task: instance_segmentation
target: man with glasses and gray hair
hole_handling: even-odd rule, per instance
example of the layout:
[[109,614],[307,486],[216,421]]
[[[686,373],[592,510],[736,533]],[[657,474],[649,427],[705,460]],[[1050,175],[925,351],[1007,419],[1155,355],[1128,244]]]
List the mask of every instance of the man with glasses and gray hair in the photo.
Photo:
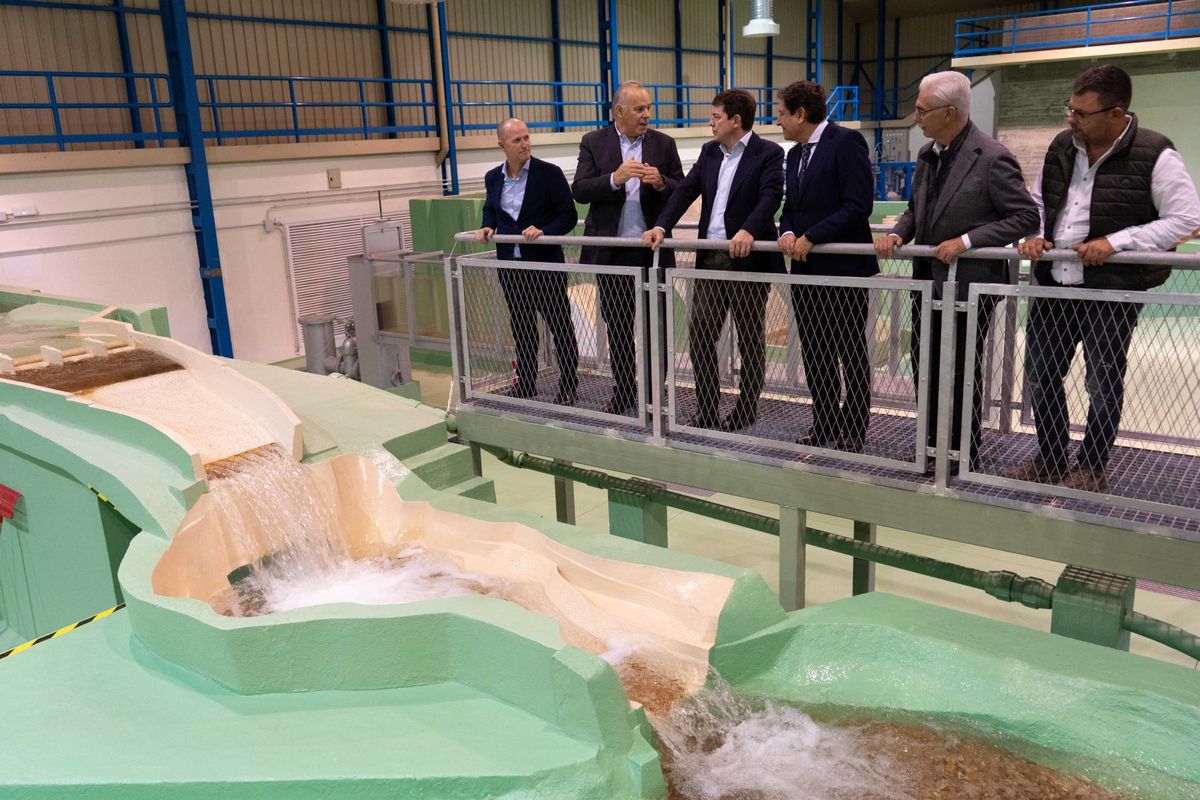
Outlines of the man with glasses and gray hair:
[[[1104,263],[1115,251],[1170,250],[1200,227],[1200,205],[1195,186],[1170,138],[1139,126],[1137,116],[1128,110],[1132,97],[1132,82],[1127,72],[1113,65],[1096,65],[1078,75],[1065,106],[1067,126],[1051,143],[1032,193],[1042,219],[1041,232],[1020,245],[1020,253],[1034,261],[1034,274],[1039,285],[1141,291],[1163,284],[1171,272],[1167,267]],[[1031,302],[1026,337],[1026,379],[1031,385],[1039,455],[1004,472],[1004,476],[1019,480],[1055,483],[1080,491],[1103,492],[1108,488],[1107,465],[1122,416],[1127,355],[1142,303],[1040,296]],[[1085,386],[1089,401],[1084,438],[1077,449],[1075,465],[1068,464],[1069,418],[1064,381],[1080,343],[1086,367]],[[1075,249],[1079,260],[1039,261],[1045,250],[1055,247]]]
[[[970,121],[971,84],[962,73],[947,71],[927,75],[921,82],[913,116],[929,140],[918,155],[908,207],[891,231],[875,243],[878,255],[892,259],[895,248],[908,242],[936,247],[936,258],[913,259],[913,278],[934,280],[934,300],[965,300],[971,283],[1010,283],[1010,275],[1005,261],[957,258],[966,249],[1009,245],[1038,229],[1038,211],[1025,185],[1020,168],[1013,154]],[[982,385],[982,354],[996,301],[994,295],[980,305],[974,346],[976,355],[969,459],[973,461],[981,441]],[[967,326],[967,316],[960,313],[955,316],[954,398],[951,423],[951,449],[957,449],[961,440],[961,397],[963,392]],[[942,314],[931,317],[927,390],[928,445],[935,446],[938,420],[937,398]],[[918,375],[921,325],[919,299],[914,295],[912,310],[911,360]],[[943,298],[942,289],[956,260],[957,298]]]

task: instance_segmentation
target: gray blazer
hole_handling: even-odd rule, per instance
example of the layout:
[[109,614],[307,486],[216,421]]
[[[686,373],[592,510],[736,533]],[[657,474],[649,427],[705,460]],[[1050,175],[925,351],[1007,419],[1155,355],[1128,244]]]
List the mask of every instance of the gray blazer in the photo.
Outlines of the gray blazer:
[[[1005,246],[1038,230],[1040,220],[1037,208],[1027,189],[1018,163],[1010,151],[969,122],[949,173],[933,208],[926,201],[929,182],[934,176],[932,141],[925,144],[919,154],[908,207],[891,231],[905,241],[932,246],[967,233],[972,247]],[[960,298],[965,298],[965,288],[972,283],[1009,283],[1009,273],[1004,261],[960,258],[957,270]],[[913,278],[935,280],[935,295],[940,296],[940,285],[948,279],[949,266],[936,259],[914,259]]]

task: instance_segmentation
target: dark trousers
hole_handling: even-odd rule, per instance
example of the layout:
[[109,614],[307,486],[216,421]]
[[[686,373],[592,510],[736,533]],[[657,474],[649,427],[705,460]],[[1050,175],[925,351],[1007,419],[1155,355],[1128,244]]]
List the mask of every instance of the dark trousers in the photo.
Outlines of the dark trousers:
[[715,280],[695,280],[688,325],[689,351],[695,376],[699,415],[706,421],[716,421],[719,412],[720,384],[716,346],[727,316],[731,313],[736,332],[741,365],[739,397],[732,416],[746,423],[755,418],[765,372],[764,314],[770,283]]
[[[598,274],[597,279],[601,312],[607,327],[607,339],[614,380],[614,398],[623,406],[632,405],[637,399],[636,346],[635,336],[636,310],[635,285],[633,277],[625,276]],[[617,248],[613,250],[608,265],[650,267],[654,253],[648,249],[636,248]]]
[[[811,434],[822,441],[853,440],[859,442],[865,439],[870,413],[871,362],[868,353],[865,328],[868,311],[869,290],[865,288],[797,285],[793,287],[793,302],[806,380],[812,399],[813,420]],[[845,387],[845,402],[841,401],[843,382]]]
[[[998,297],[994,295],[982,295],[979,304],[977,329],[974,343],[975,361],[973,385],[969,463],[974,463],[982,438],[981,426],[983,387],[983,367],[985,347]],[[927,440],[929,446],[936,446],[939,411],[937,402],[941,368],[940,359],[943,312],[933,311],[930,322],[929,365],[927,388],[928,427]],[[967,317],[965,313],[955,313],[955,355],[953,369],[953,387],[950,449],[958,449],[961,441],[962,421],[961,399],[963,391],[967,342]],[[911,356],[914,374],[919,392],[920,341],[921,313],[919,294],[913,293],[912,298],[912,315]]]
[[509,311],[516,352],[518,387],[526,392],[535,393],[538,373],[538,358],[539,338],[537,314],[541,314],[553,338],[560,375],[559,391],[574,391],[577,384],[578,351],[567,293],[567,277],[566,273],[502,268],[499,271],[499,279]]
[[1069,418],[1064,381],[1078,346],[1081,342],[1086,370],[1085,387],[1089,397],[1085,435],[1077,453],[1079,465],[1100,469],[1105,467],[1118,431],[1123,408],[1124,385],[1128,348],[1143,304],[1060,298],[1036,298],[1031,303],[1026,338],[1026,380],[1030,381],[1040,457],[1048,463],[1066,465],[1068,458]]

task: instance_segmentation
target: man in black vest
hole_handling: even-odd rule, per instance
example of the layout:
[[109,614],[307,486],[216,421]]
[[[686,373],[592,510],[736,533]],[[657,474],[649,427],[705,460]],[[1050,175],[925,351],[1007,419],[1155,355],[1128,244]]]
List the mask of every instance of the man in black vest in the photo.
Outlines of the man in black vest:
[[[1039,285],[1142,291],[1163,284],[1170,272],[1166,267],[1103,263],[1112,253],[1124,250],[1170,250],[1200,226],[1200,206],[1195,187],[1171,141],[1161,134],[1138,126],[1137,116],[1128,111],[1132,94],[1131,77],[1118,67],[1098,64],[1080,73],[1065,104],[1068,126],[1051,144],[1033,194],[1044,219],[1043,233],[1019,245],[1021,254],[1035,261],[1034,273]],[[1107,487],[1106,467],[1122,414],[1127,353],[1142,304],[1095,299],[1038,298],[1032,301],[1027,328],[1026,379],[1031,385],[1039,449],[1038,456],[1004,472],[1006,477],[1020,480],[1061,483],[1065,488],[1102,493]],[[1085,434],[1073,467],[1068,464],[1069,418],[1064,382],[1078,344],[1082,343],[1089,400]],[[1075,249],[1079,261],[1038,261],[1045,250],[1055,247]]]

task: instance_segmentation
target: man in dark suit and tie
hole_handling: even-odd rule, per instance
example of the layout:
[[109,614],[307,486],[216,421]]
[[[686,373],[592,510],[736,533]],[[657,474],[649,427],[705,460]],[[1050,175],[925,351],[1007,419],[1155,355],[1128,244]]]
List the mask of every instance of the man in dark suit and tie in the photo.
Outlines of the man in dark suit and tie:
[[[650,93],[637,82],[629,81],[618,87],[613,104],[614,124],[583,136],[572,188],[575,201],[590,204],[584,227],[586,236],[641,237],[649,221],[655,220],[683,174],[675,141],[665,134],[649,128],[651,106]],[[615,414],[626,414],[633,410],[637,399],[637,384],[634,331],[636,305],[633,280],[628,276],[597,275],[601,311],[607,326],[609,350],[614,378],[614,392],[604,411]],[[580,261],[584,264],[650,267],[653,253],[643,248],[582,247]],[[674,265],[672,254],[664,253],[659,262],[665,269]]]
[[[476,241],[487,242],[493,234],[520,234],[530,243],[543,235],[561,236],[571,234],[577,222],[577,213],[565,175],[558,166],[533,157],[528,127],[520,119],[508,119],[497,126],[498,143],[507,160],[485,174],[486,199],[483,210],[483,227],[476,232]],[[508,393],[511,397],[532,398],[538,394],[538,332],[536,315],[540,312],[552,335],[560,374],[555,403],[569,405],[576,403],[578,352],[567,293],[567,273],[500,268],[499,279],[510,314],[512,332],[516,346],[517,380]],[[496,244],[498,260],[565,263],[561,246]]]
[[[947,71],[930,74],[921,81],[913,117],[930,140],[919,152],[909,205],[890,233],[876,242],[877,253],[890,259],[896,246],[909,242],[936,247],[936,259],[913,259],[913,278],[934,280],[934,298],[940,300],[951,263],[967,248],[1005,246],[1037,230],[1040,218],[1013,154],[978,128],[970,120],[971,81],[961,73]],[[981,441],[982,388],[982,355],[995,305],[995,295],[980,305],[975,349],[976,359],[969,459],[973,460]],[[965,300],[970,283],[1010,283],[1010,278],[1005,261],[966,258],[957,262],[958,300]],[[956,314],[951,449],[957,448],[961,439],[961,410],[959,404],[963,391],[966,342],[966,314]],[[941,313],[930,319],[929,410],[928,442],[931,447],[936,441]],[[919,306],[914,298],[911,350],[915,374],[918,368],[920,317]]]
[[[705,144],[696,163],[672,195],[653,228],[647,231],[642,240],[656,249],[697,196],[702,198],[700,238],[729,240],[728,251],[702,251],[697,266],[707,269],[776,273],[784,272],[782,255],[771,252],[750,252],[753,241],[776,241],[775,217],[783,195],[783,148],[752,132],[756,107],[753,97],[743,89],[724,90],[713,99],[711,122],[713,141]],[[764,314],[770,283],[696,279],[691,300],[688,330],[690,354],[695,375],[698,410],[686,425],[733,432],[754,424],[765,373]],[[718,418],[720,391],[716,344],[728,314],[732,314],[741,358],[740,394],[732,412],[724,420]]]
[[[797,142],[788,154],[786,174],[786,199],[779,226],[781,251],[792,258],[792,274],[869,277],[879,273],[876,257],[868,255],[810,254],[813,245],[834,242],[871,243],[869,217],[873,207],[873,180],[867,144],[860,132],[844,128],[826,119],[825,95],[821,86],[810,81],[794,82],[779,92],[778,121],[787,140]],[[871,361],[866,334],[869,289],[859,287],[794,286],[793,299],[807,384],[812,396],[812,427],[797,443],[862,452],[870,416]],[[843,381],[845,385],[845,402],[841,401]]]

